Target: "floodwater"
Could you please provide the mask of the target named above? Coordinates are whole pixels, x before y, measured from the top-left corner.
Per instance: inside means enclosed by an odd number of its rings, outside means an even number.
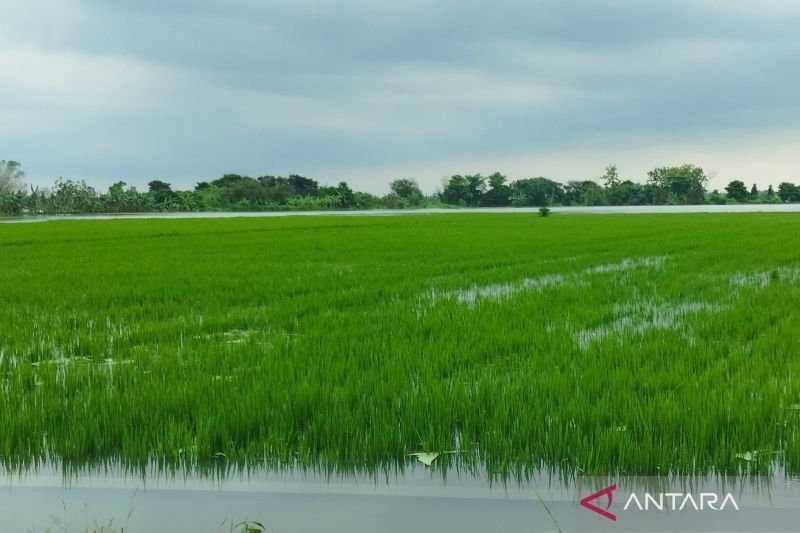
[[[425,214],[527,213],[538,213],[539,207],[499,207],[497,208],[439,208],[392,210],[384,209],[337,211],[279,211],[257,212],[195,212],[161,213],[110,214],[33,216],[0,218],[0,223],[39,222],[58,220],[101,220],[124,219],[183,219],[206,218],[238,218],[242,217],[261,218],[296,216],[387,216]],[[550,208],[553,213],[566,214],[659,214],[682,213],[711,213],[800,212],[800,204],[744,204],[738,205],[638,206],[604,206],[554,207]]]
[[[523,483],[491,484],[487,479],[451,470],[446,476],[419,465],[401,475],[370,477],[329,477],[296,471],[206,478],[188,476],[144,478],[112,472],[65,480],[55,468],[32,474],[8,476],[0,482],[0,533],[27,531],[82,532],[110,524],[112,531],[226,532],[242,530],[231,526],[247,521],[263,523],[267,532],[351,533],[370,532],[470,532],[640,531],[795,531],[800,515],[800,482],[782,477],[708,478],[580,477],[568,483],[542,475]],[[580,502],[588,499],[615,516],[613,522]],[[609,501],[589,499],[599,490],[612,493]],[[701,505],[708,502],[710,494],[719,509]],[[652,507],[639,508],[648,501]],[[677,492],[682,496],[669,500]],[[629,499],[636,492],[638,500]]]
[[[533,489],[531,485],[490,485],[488,480],[466,474],[449,473],[445,482],[442,475],[420,465],[402,476],[372,478],[366,477],[330,478],[297,472],[256,474],[249,477],[232,476],[223,480],[191,477],[141,479],[134,474],[127,476],[117,474],[86,476],[68,482],[55,470],[5,478],[0,486],[0,532],[61,530],[65,523],[69,532],[110,524],[115,528],[124,527],[126,532],[168,531],[173,532],[230,532],[232,525],[247,520],[263,523],[267,532],[320,532],[333,533],[433,531],[461,533],[499,531],[555,531],[557,527],[542,502],[568,525],[574,518],[572,490],[562,485]]]

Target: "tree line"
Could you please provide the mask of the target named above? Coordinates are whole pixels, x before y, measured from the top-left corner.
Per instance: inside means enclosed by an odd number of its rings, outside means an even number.
[[[780,183],[775,191],[771,185],[765,190],[759,190],[754,183],[750,189],[740,180],[731,181],[723,192],[705,189],[708,179],[702,168],[689,164],[678,167],[664,167],[653,169],[644,183],[621,179],[615,165],[607,167],[600,181],[588,180],[569,181],[565,184],[545,177],[524,178],[511,181],[502,173],[451,176],[443,180],[441,190],[431,195],[424,194],[415,180],[404,178],[391,181],[389,194],[381,196],[353,190],[344,180],[334,186],[320,184],[317,180],[294,174],[287,177],[267,175],[256,178],[229,173],[215,180],[198,182],[192,190],[173,190],[171,184],[160,180],[149,181],[147,191],[140,191],[119,180],[102,193],[83,181],[60,178],[48,190],[24,185],[25,174],[18,162],[2,160],[0,164],[0,214],[7,215],[207,211],[326,210],[349,209],[394,209],[459,206],[466,207],[513,207],[635,205],[683,205],[749,203],[800,203],[800,186],[787,182]]]

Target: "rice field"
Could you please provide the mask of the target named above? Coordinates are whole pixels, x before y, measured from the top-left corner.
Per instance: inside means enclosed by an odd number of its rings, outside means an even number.
[[[610,474],[800,472],[800,317],[800,213],[740,214],[537,216],[528,214],[420,215],[394,217],[67,221],[0,226],[0,463],[10,472],[56,462],[69,469],[156,465],[166,469],[263,468],[314,468],[331,472],[401,470],[425,458],[435,466],[457,463],[494,473],[568,472]]]

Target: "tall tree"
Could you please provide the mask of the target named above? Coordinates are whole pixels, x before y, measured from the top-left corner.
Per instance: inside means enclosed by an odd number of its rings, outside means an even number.
[[[560,183],[550,179],[542,177],[520,179],[511,184],[511,192],[512,204],[519,207],[524,206],[540,206],[551,205],[555,203],[562,203],[565,197],[565,190]]]
[[[424,196],[420,189],[418,184],[414,179],[402,178],[394,180],[390,184],[390,188],[393,194],[397,196],[403,205],[408,206],[418,206],[423,204]]]
[[[350,208],[355,206],[355,196],[354,192],[345,181],[341,181],[337,187],[337,194],[340,200],[341,207],[346,208]]]
[[[723,205],[727,204],[727,200],[726,196],[722,194],[716,189],[708,194],[708,203],[715,205]]]
[[[288,179],[284,177],[277,177],[269,175],[267,175],[257,178],[266,191],[268,201],[278,205],[285,205],[292,196],[293,194],[293,190],[289,183]]]
[[[95,190],[83,181],[76,181],[68,179],[59,178],[56,182],[50,198],[52,206],[52,210],[57,213],[67,214],[72,213],[90,213],[98,211],[102,204],[99,199]]]
[[[606,167],[605,172],[601,179],[606,189],[612,189],[618,186],[620,183],[619,173],[616,165],[613,164]]]
[[[122,212],[126,210],[126,199],[127,201],[125,190],[126,183],[123,181],[118,181],[110,186],[105,198],[106,202],[106,207],[109,211],[116,212]]]
[[[605,188],[605,196],[609,205],[642,205],[651,203],[647,188],[641,184],[629,180],[625,180],[609,188]]]
[[[481,174],[467,175],[466,177],[471,198],[470,205],[474,207],[480,205],[481,199],[486,189],[486,179]]]
[[[266,202],[268,198],[267,191],[258,180],[245,176],[238,179],[230,180],[225,188],[224,186],[221,194],[223,199],[231,204],[244,204],[244,208],[257,206]]]
[[[368,193],[356,191],[354,194],[354,207],[358,209],[370,209],[380,207],[380,198]]]
[[[511,188],[506,184],[507,178],[499,172],[495,172],[487,178],[489,188],[482,196],[480,205],[493,207],[498,206],[506,206],[510,205]]]
[[[481,205],[483,196],[486,189],[486,179],[479,174],[462,176],[460,175],[455,175],[450,178],[445,185],[444,189],[440,195],[442,200],[446,203],[453,205],[460,205],[474,207]]]
[[[471,205],[472,201],[468,179],[461,175],[452,175],[445,185],[443,190],[440,195],[443,202],[452,205],[459,205],[466,206]]]
[[[780,201],[780,199],[777,194],[776,194],[772,185],[770,184],[766,193],[766,201],[770,203],[776,203]]]
[[[663,204],[702,204],[705,200],[705,186],[707,178],[702,168],[689,164],[678,167],[661,167],[648,172],[648,184],[654,188],[654,203]]]
[[[23,189],[24,185],[22,182],[25,174],[21,169],[20,163],[12,160],[0,160],[0,193],[4,193],[15,192]]]
[[[288,177],[287,183],[292,196],[314,196],[318,194],[319,185],[317,181],[300,175],[293,174]]]
[[[154,202],[163,208],[172,200],[174,200],[177,196],[175,192],[172,189],[170,184],[159,180],[153,180],[148,183],[149,193],[153,198]]]
[[[211,185],[222,189],[227,188],[239,183],[244,179],[241,175],[233,173],[229,173],[222,176],[222,177],[211,182]]]
[[[606,205],[608,202],[606,195],[606,191],[597,183],[591,180],[583,180],[581,181],[569,181],[565,189],[565,196],[569,205],[578,205],[593,206]]]
[[[781,182],[778,187],[778,196],[782,202],[787,203],[800,202],[800,187],[789,182]]]
[[[732,180],[726,187],[727,197],[731,199],[741,203],[746,202],[749,197],[748,192],[744,183],[740,180]]]

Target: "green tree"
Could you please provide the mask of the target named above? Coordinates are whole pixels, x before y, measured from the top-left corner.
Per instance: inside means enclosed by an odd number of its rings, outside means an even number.
[[[31,186],[29,193],[24,195],[24,209],[33,214],[44,214],[47,210],[49,199],[49,193],[37,187]]]
[[[196,211],[200,209],[200,206],[197,201],[197,197],[192,192],[184,191],[176,191],[165,207],[166,210],[170,211],[181,212]]]
[[[402,207],[414,207],[422,205],[424,201],[424,196],[419,187],[418,183],[412,179],[403,178],[394,180],[390,184],[390,188],[392,192],[397,198]],[[392,199],[393,205],[397,204],[396,200]]]
[[[325,185],[321,185],[318,190],[317,195],[318,197],[327,196],[336,196],[338,193],[338,188],[333,186]]]
[[[292,196],[316,196],[318,193],[319,185],[317,181],[303,176],[293,174],[288,177],[287,182],[288,187]]]
[[[354,207],[358,209],[370,209],[380,207],[380,198],[368,193],[355,191],[353,197],[354,195]]]
[[[752,202],[757,202],[759,199],[759,192],[755,183],[751,187],[749,195],[749,200]]]
[[[118,181],[110,186],[107,193],[100,199],[104,203],[103,210],[109,212],[139,212],[148,210],[148,203],[145,195],[139,193],[135,187],[126,187],[125,181]]]
[[[266,191],[268,201],[278,205],[283,205],[287,203],[288,199],[292,196],[293,192],[288,179],[283,177],[267,176],[262,176],[257,179],[265,189]]]
[[[705,186],[707,179],[702,168],[689,164],[678,167],[661,167],[648,172],[648,184],[652,186],[654,191],[653,203],[660,204],[677,204],[681,205],[692,204],[702,204],[705,200]]]
[[[231,173],[225,174],[220,178],[212,181],[210,185],[223,189],[230,187],[239,183],[244,179],[242,175]]]
[[[339,198],[340,206],[344,208],[351,208],[355,206],[355,196],[354,192],[345,181],[340,181],[337,187],[337,195]]]
[[[482,196],[480,205],[494,207],[510,205],[511,188],[506,184],[507,178],[498,171],[487,177],[488,189]]]
[[[204,182],[198,184],[192,194],[194,204],[203,210],[218,210],[226,207],[224,199],[222,198],[223,190]]]
[[[633,192],[630,181],[622,182],[619,177],[617,166],[613,164],[606,167],[605,171],[601,179],[607,203],[613,205],[621,205],[629,203],[629,197]]]
[[[800,202],[800,188],[797,186],[789,182],[783,182],[779,184],[777,194],[782,202],[787,203]]]
[[[747,201],[749,197],[748,192],[745,185],[742,181],[738,180],[732,180],[726,187],[727,196],[728,198],[740,203],[743,203]]]
[[[461,175],[452,175],[445,185],[443,190],[440,195],[443,202],[447,204],[465,206],[472,205],[473,201],[472,194],[470,190],[470,184],[467,178]]]
[[[561,184],[553,180],[542,177],[520,179],[514,182],[510,186],[511,191],[512,205],[517,207],[528,206],[541,206],[550,205],[563,202],[565,197],[565,191]]]
[[[110,186],[107,193],[103,196],[104,205],[104,210],[110,212],[130,212],[141,211],[143,203],[138,192],[133,188],[126,188],[126,183],[123,181],[118,181]]]
[[[21,213],[26,209],[25,205],[29,202],[24,191],[7,191],[5,192],[0,192],[0,214],[11,215],[16,215]]]
[[[604,185],[605,189],[609,190],[614,188],[620,185],[621,181],[619,175],[616,165],[613,164],[606,167],[605,172],[601,179]]]
[[[592,206],[607,205],[608,201],[606,196],[606,192],[596,181],[587,180],[581,181],[569,181],[565,189],[565,197],[569,205],[577,205]]]
[[[770,184],[767,191],[765,195],[766,195],[765,201],[768,203],[778,203],[781,201],[777,194],[776,194],[772,185]]]
[[[68,179],[59,178],[56,182],[50,198],[51,204],[50,210],[55,213],[66,214],[93,213],[101,210],[102,205],[102,201],[98,196],[95,190],[83,181],[75,181]]]
[[[723,205],[727,204],[727,200],[726,196],[722,194],[717,190],[715,189],[708,195],[708,199],[709,203],[716,205]]]
[[[21,169],[21,163],[11,160],[0,160],[0,193],[9,193],[21,191],[24,187],[24,185],[22,181],[26,174]]]
[[[613,187],[604,189],[606,198],[609,205],[642,205],[651,203],[648,189],[641,184],[628,180],[620,182]]]
[[[227,187],[220,187],[222,190],[222,199],[232,205],[237,204],[240,209],[253,208],[261,206],[266,203],[268,196],[267,191],[258,180],[248,177],[243,177],[239,176],[238,179],[228,181]],[[215,185],[214,181],[211,185]]]
[[[486,179],[481,174],[467,175],[466,177],[468,184],[471,199],[470,206],[475,207],[480,205],[482,197],[486,189]]]
[[[171,201],[178,197],[172,189],[170,184],[159,180],[153,180],[148,183],[149,192],[155,203],[163,209],[168,207]]]

